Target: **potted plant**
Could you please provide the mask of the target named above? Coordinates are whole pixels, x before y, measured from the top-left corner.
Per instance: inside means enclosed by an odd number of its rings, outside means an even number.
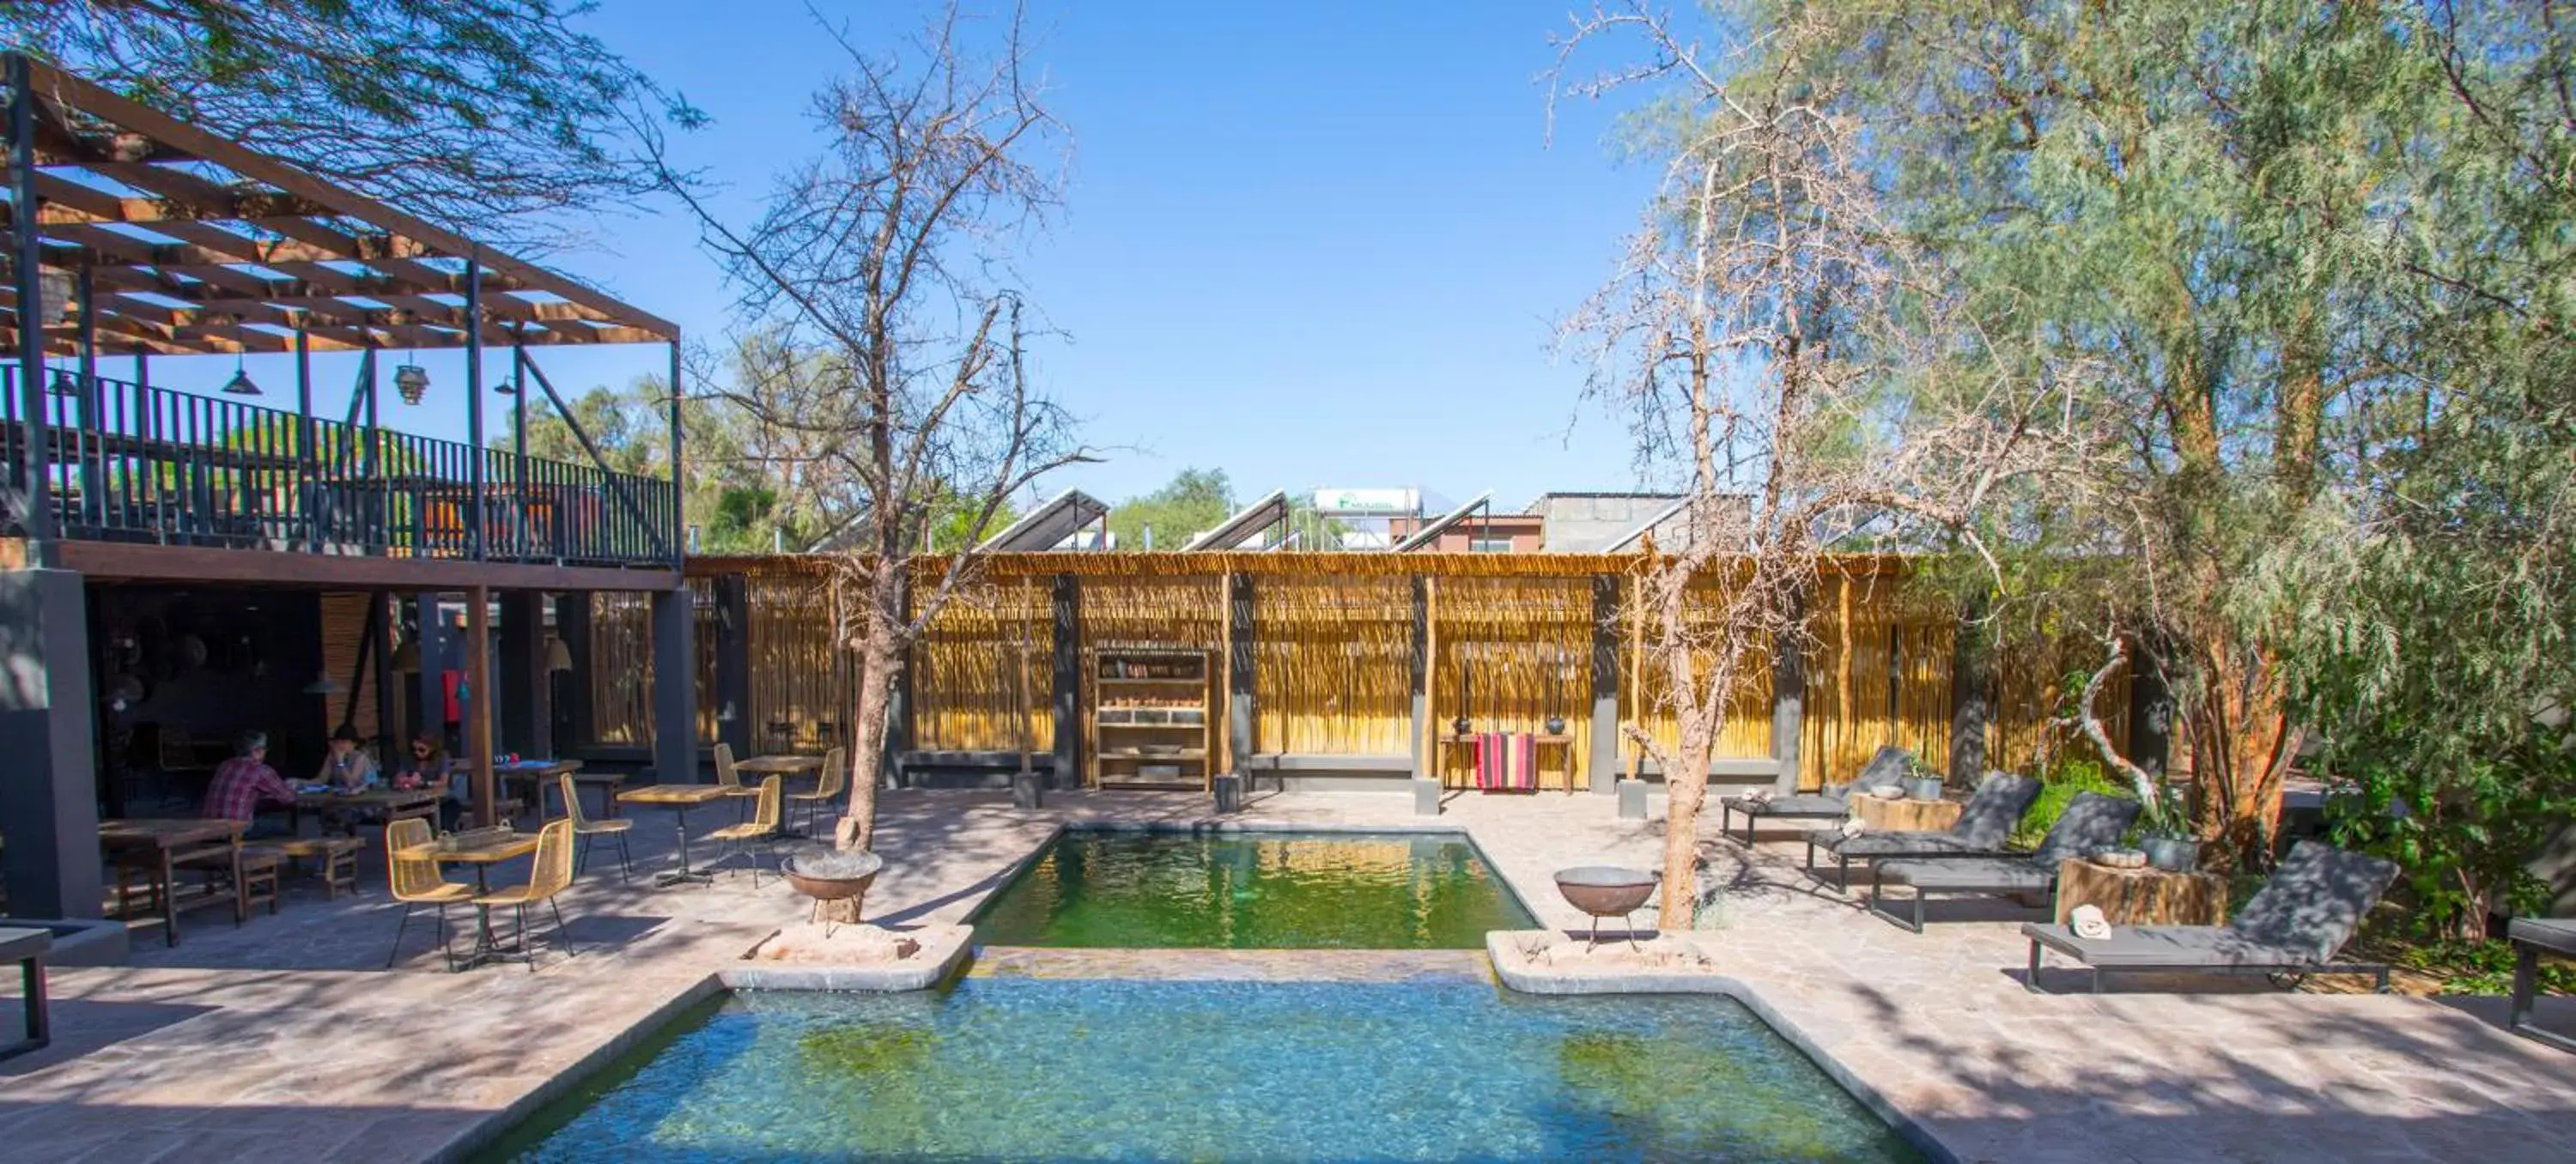
[[[1939,771],[1929,768],[1918,759],[1909,757],[1907,763],[1907,771],[1902,783],[1908,798],[1921,802],[1941,799],[1944,780]]]
[[[2191,872],[2198,867],[2200,842],[2191,830],[2187,812],[2179,791],[2169,784],[2157,783],[2142,812],[2140,849],[2145,853],[2148,864],[2157,869],[2173,872]]]

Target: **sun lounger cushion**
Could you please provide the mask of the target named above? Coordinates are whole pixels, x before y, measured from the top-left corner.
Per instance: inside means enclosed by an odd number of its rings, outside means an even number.
[[[2576,919],[2517,918],[2509,924],[2508,936],[2511,941],[2576,956]]]
[[[2064,860],[2087,856],[2100,850],[2117,846],[2140,812],[2141,804],[2133,799],[2090,792],[2079,793],[2054,822],[2030,859],[2053,871]]]
[[[1878,788],[1900,788],[1913,767],[1914,756],[1910,751],[1891,745],[1883,745],[1864,766],[1857,777],[1850,784],[1828,788],[1829,793],[1838,795],[1863,794]]]
[[[2085,939],[2074,934],[2068,926],[2033,924],[2024,924],[2022,934],[2040,944],[2077,958],[2088,965],[2105,968],[2290,967],[2322,962],[2325,958],[2256,941],[2230,927],[2178,926],[2116,927],[2108,939]]]
[[[1950,859],[1881,861],[1873,867],[1882,882],[1914,886],[1919,890],[1998,893],[2048,890],[2054,882],[2057,867],[2019,858],[1954,858]]]
[[[2256,944],[2303,953],[2316,962],[2328,960],[2346,942],[2400,870],[2394,863],[2367,855],[2340,850],[2319,842],[2301,841],[2290,852],[2228,927]]]
[[[1740,797],[1729,797],[1724,800],[1738,811],[1752,816],[1805,817],[1842,817],[1850,811],[1847,802],[1838,798],[1815,793],[1794,796],[1775,797],[1766,801],[1750,800]]]
[[[1862,858],[2003,852],[2012,828],[2040,791],[2039,781],[2023,776],[2000,773],[1989,776],[1963,809],[1958,824],[1945,831],[1895,831],[1846,836],[1837,829],[1811,829],[1807,839],[1818,848],[1843,856]]]

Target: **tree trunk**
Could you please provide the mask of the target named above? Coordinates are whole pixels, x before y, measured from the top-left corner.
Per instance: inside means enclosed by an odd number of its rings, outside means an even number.
[[[872,614],[861,652],[862,667],[852,741],[849,808],[836,829],[836,847],[843,851],[867,851],[872,847],[893,672],[902,656],[894,624]],[[817,902],[814,916],[817,922],[858,923],[863,899],[854,897],[837,901]]]
[[[1705,799],[1709,759],[1716,733],[1707,711],[1712,704],[1723,707],[1723,700],[1703,700],[1694,680],[1690,642],[1678,633],[1684,625],[1682,613],[1688,573],[1669,588],[1664,615],[1665,631],[1663,646],[1681,732],[1675,757],[1665,772],[1667,802],[1663,881],[1657,928],[1667,932],[1691,929],[1696,905],[1697,819]]]
[[[2243,649],[2223,633],[2205,638],[2197,660],[2201,673],[2188,712],[2198,793],[2198,832],[2215,850],[2211,855],[2227,868],[2259,868],[2269,862],[2282,806],[2285,778],[2297,748],[2297,733],[2289,726],[2278,676],[2262,648]]]

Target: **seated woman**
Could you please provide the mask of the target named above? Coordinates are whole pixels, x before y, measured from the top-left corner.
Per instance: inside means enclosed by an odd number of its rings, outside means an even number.
[[[358,736],[351,727],[344,725],[333,733],[316,781],[341,794],[362,792],[380,783],[374,758],[358,747]],[[381,822],[383,814],[378,810],[359,808],[327,809],[323,820],[326,833],[333,830],[354,834],[360,824]]]
[[[443,793],[440,805],[440,829],[454,830],[466,803],[467,791],[458,773],[458,766],[450,760],[435,737],[424,734],[415,737],[411,744],[409,757],[397,771],[392,784],[397,789],[425,788]]]

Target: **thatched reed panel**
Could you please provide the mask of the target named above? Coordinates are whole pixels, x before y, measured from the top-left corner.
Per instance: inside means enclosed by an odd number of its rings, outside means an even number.
[[[1053,742],[1052,671],[1052,586],[1046,578],[982,580],[953,593],[912,653],[915,747],[927,750],[993,751],[1048,750]]]
[[[1430,732],[1441,741],[1455,735],[1455,719],[1466,716],[1472,732],[1500,731],[1545,734],[1549,716],[1561,717],[1572,743],[1540,747],[1538,788],[1569,791],[1589,786],[1586,765],[1591,732],[1590,665],[1594,609],[1590,577],[1439,577],[1431,599]],[[1475,750],[1470,744],[1437,743],[1436,772],[1448,787],[1473,787]]]
[[[1623,596],[1622,629],[1633,646],[1623,654],[1630,672],[1621,683],[1622,722],[1636,724],[1655,740],[1666,756],[1678,755],[1680,736],[1679,717],[1671,700],[1670,666],[1655,650],[1657,635],[1640,586],[1630,579],[1630,591]],[[1740,658],[1713,756],[1720,759],[1762,758],[1771,755],[1771,652],[1767,646],[1756,646]],[[1694,652],[1694,674],[1707,675],[1716,662],[1715,636],[1724,593],[1721,579],[1703,579],[1693,582],[1693,637],[1702,643]],[[1622,740],[1623,763],[1632,764],[1637,748],[1632,741]]]
[[[1827,571],[1820,577],[1810,603],[1810,638],[1801,753],[1801,788],[1850,781],[1880,747],[1892,744],[1910,750],[1934,769],[1947,769],[1953,643],[1957,619],[1939,598],[1909,592],[1898,571]]]
[[[379,734],[376,682],[378,660],[371,656],[364,671],[357,670],[361,642],[367,631],[370,603],[383,601],[377,595],[365,592],[327,592],[319,596],[323,654],[322,673],[343,686],[343,691],[320,698],[324,709],[322,730],[327,733],[337,728],[344,712],[355,706],[349,721],[362,740],[374,741]],[[375,650],[388,649],[380,642]]]
[[[1406,755],[1411,749],[1410,653],[1412,625],[1410,580],[1402,577],[1276,577],[1253,582],[1255,639],[1253,688],[1258,715],[1253,744],[1256,752],[1345,755]]]
[[[651,739],[651,595],[643,592],[597,592],[590,596],[590,659],[592,711],[596,743],[645,746]]]
[[[595,743],[646,746],[652,742],[653,663],[652,658],[651,593],[606,591],[591,594],[591,692]],[[711,578],[693,577],[688,580],[692,600],[697,736],[702,742],[717,739],[716,666],[718,629]]]
[[[2098,750],[2075,729],[2052,721],[2072,715],[2082,685],[2104,659],[2104,648],[2092,638],[2076,634],[2042,644],[2025,637],[2009,641],[1998,654],[1995,709],[1990,737],[1990,764],[2022,772],[2039,766],[2048,758],[2098,757]],[[2098,696],[2095,710],[2115,748],[2128,751],[2131,678],[2125,671],[2108,678]]]
[[[847,743],[857,695],[858,655],[836,644],[832,579],[779,575],[753,575],[746,579],[747,634],[750,735],[755,752],[818,752]]]

